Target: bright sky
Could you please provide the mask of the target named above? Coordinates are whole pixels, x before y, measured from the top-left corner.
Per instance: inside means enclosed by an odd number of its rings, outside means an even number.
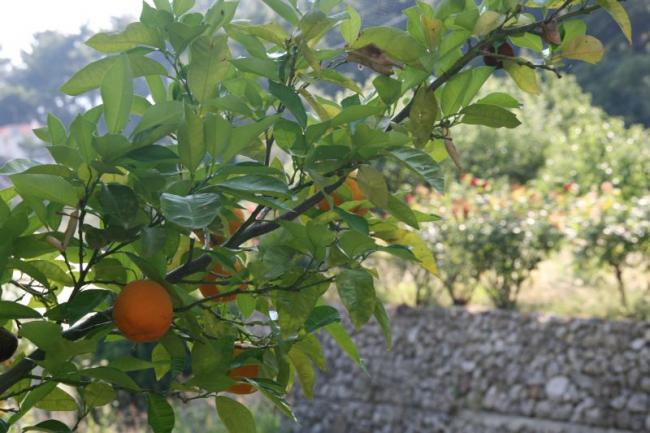
[[[106,28],[110,26],[111,17],[128,15],[138,17],[141,10],[142,0],[0,0],[2,5],[0,16],[0,57],[10,59],[14,62],[19,62],[21,50],[26,50],[30,47],[32,40],[32,35],[40,31],[55,30],[65,33],[73,33],[86,23],[93,29]]]

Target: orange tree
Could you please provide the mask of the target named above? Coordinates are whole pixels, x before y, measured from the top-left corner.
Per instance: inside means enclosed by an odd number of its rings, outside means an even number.
[[[230,432],[254,432],[254,420],[245,406],[226,395],[259,391],[290,417],[292,412],[283,398],[296,377],[307,397],[313,394],[315,368],[323,365],[323,355],[315,333],[325,329],[357,363],[363,364],[340,320],[339,311],[322,300],[331,284],[357,329],[374,317],[390,337],[387,314],[376,298],[373,283],[376,272],[364,262],[374,252],[385,252],[417,263],[436,275],[435,261],[416,230],[433,217],[411,210],[401,197],[390,192],[377,161],[391,159],[405,166],[430,185],[440,187],[439,168],[432,156],[445,152],[458,160],[452,136],[455,124],[513,128],[520,124],[513,110],[520,104],[509,95],[495,92],[475,102],[476,92],[497,69],[503,69],[524,91],[539,93],[537,70],[559,70],[564,58],[596,63],[603,55],[601,42],[589,35],[579,17],[604,7],[630,37],[629,21],[618,0],[485,0],[479,7],[474,0],[443,0],[435,9],[423,1],[406,10],[407,30],[390,27],[363,28],[359,14],[340,0],[315,0],[308,10],[299,10],[296,0],[263,0],[279,17],[271,23],[257,24],[233,20],[238,2],[218,0],[205,14],[193,12],[193,0],[155,0],[155,8],[144,2],[140,19],[120,32],[95,34],[86,44],[107,55],[76,72],[60,89],[73,96],[99,89],[103,104],[90,108],[66,126],[53,116],[35,134],[46,143],[53,163],[13,162],[2,169],[13,184],[0,192],[1,339],[4,364],[0,377],[1,431],[15,424],[33,408],[75,411],[79,422],[95,408],[113,402],[117,391],[144,395],[148,403],[149,423],[155,432],[172,432],[175,420],[169,398],[216,398],[217,412]],[[150,358],[99,359],[89,357],[99,345],[117,344],[125,338],[151,346]],[[361,64],[375,75],[368,90],[337,70],[344,62]],[[128,372],[151,369],[155,372],[156,388],[136,382]],[[347,97],[337,100],[317,91],[321,83],[340,85]],[[47,420],[31,429],[70,431],[61,421]],[[321,41],[331,32],[339,32],[345,43],[330,48]],[[150,94],[134,94],[134,80],[143,78]],[[13,355],[16,335],[20,337],[19,351]],[[239,222],[242,206],[250,209]],[[359,188],[350,188],[352,176]]]

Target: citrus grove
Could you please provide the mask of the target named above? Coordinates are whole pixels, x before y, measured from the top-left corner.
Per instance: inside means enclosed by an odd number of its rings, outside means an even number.
[[[386,161],[400,164],[431,188],[443,189],[438,161],[447,157],[461,168],[463,138],[454,136],[455,125],[497,128],[518,126],[516,98],[498,91],[476,100],[477,92],[494,73],[507,75],[528,93],[540,93],[538,70],[562,71],[569,61],[599,62],[603,45],[589,33],[581,17],[604,8],[631,38],[627,13],[617,0],[484,0],[442,0],[435,8],[422,1],[405,10],[406,30],[388,26],[363,27],[360,13],[340,0],[316,0],[304,11],[295,0],[260,0],[278,16],[272,22],[257,24],[236,19],[237,1],[216,1],[204,14],[194,11],[194,0],[154,0],[155,7],[144,1],[140,19],[116,33],[96,33],[85,44],[106,55],[75,73],[61,86],[62,93],[80,98],[89,108],[66,126],[53,115],[35,133],[51,154],[51,162],[12,161],[1,169],[12,185],[0,191],[0,359],[0,432],[24,425],[25,415],[35,408],[47,409],[54,417],[28,429],[63,432],[78,428],[96,408],[113,403],[119,393],[131,393],[147,401],[150,427],[157,433],[174,431],[174,401],[213,398],[222,423],[231,432],[255,432],[252,413],[234,396],[258,392],[289,417],[294,417],[285,397],[295,383],[308,398],[313,394],[316,368],[323,368],[324,358],[317,334],[328,333],[357,364],[363,365],[338,311],[323,298],[330,288],[356,328],[377,320],[390,346],[390,321],[373,288],[377,272],[365,259],[378,252],[418,264],[434,278],[437,264],[417,230],[438,217],[413,210],[387,181],[381,169]],[[98,349],[129,342],[139,356],[100,357]],[[55,418],[57,411],[73,411],[77,421],[72,427]],[[156,383],[140,382],[132,372],[151,370]],[[88,92],[99,92],[101,104],[90,107]]]

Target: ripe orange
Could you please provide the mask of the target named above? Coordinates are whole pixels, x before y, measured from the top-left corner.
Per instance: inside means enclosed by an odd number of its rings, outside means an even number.
[[[245,218],[243,210],[239,208],[234,208],[232,211],[236,218],[228,220],[228,231],[231,236],[239,229],[244,222]]]
[[[218,274],[226,278],[230,277],[232,273],[224,268],[220,263],[217,263],[210,274],[209,274],[204,277],[204,281],[209,282],[217,281],[217,276],[213,274]],[[220,292],[219,285],[215,284],[204,284],[200,286],[200,291],[205,298],[218,295]],[[236,299],[236,294],[231,295],[214,299],[214,302],[221,303],[226,303]],[[235,270],[239,272],[242,268],[241,261],[237,260],[234,265]],[[240,284],[239,289],[246,289],[246,284]],[[233,290],[232,288],[228,288],[227,291]]]
[[[357,181],[354,178],[348,177],[345,182],[345,185],[349,190],[351,194],[351,201],[357,201],[364,200],[365,197],[359,186]],[[335,206],[338,206],[343,203],[343,199],[337,192],[331,192],[330,195]],[[322,211],[327,211],[331,209],[329,204],[326,199],[322,199],[318,204],[318,208]],[[368,213],[368,209],[364,208],[357,207],[351,210],[359,216],[363,216]]]
[[[113,312],[113,320],[117,326],[127,339],[136,342],[151,342],[159,340],[170,328],[173,317],[173,307],[171,299],[165,288],[158,283],[150,280],[138,280],[128,284],[123,288],[114,305]]]
[[[247,365],[243,365],[233,369],[228,373],[230,378],[236,381],[238,381],[244,378],[256,378],[259,374],[259,366],[256,364],[251,364]],[[250,394],[256,392],[256,388],[254,386],[247,383],[238,383],[230,387],[225,391],[235,394],[241,394],[239,395]],[[234,354],[236,358],[242,352],[242,348],[235,348]]]

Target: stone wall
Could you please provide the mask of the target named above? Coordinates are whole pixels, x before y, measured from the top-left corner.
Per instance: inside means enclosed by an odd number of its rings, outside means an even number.
[[[328,369],[318,376],[314,401],[296,398],[295,408],[301,425],[287,425],[285,430],[299,433],[559,433],[650,432],[650,323],[614,322],[596,319],[566,319],[498,311],[473,313],[460,309],[434,309],[418,310],[401,307],[392,313],[394,346],[390,353],[385,350],[382,334],[378,327],[371,326],[354,336],[369,373],[365,375],[329,339],[324,341]]]

